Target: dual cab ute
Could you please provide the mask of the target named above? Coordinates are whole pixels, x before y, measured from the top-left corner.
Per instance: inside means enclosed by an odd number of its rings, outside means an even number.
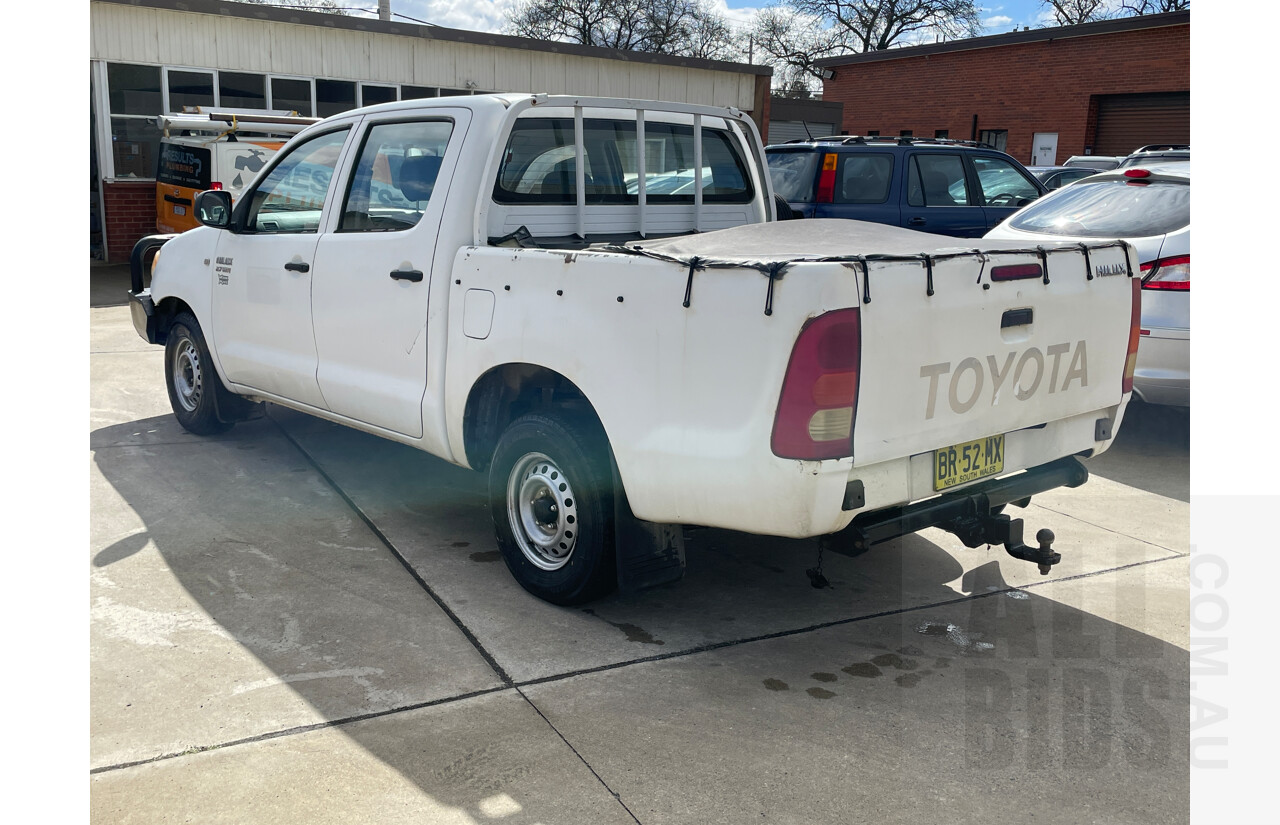
[[[777,221],[768,170],[756,126],[739,110],[639,101],[514,94],[387,103],[331,117],[297,134],[234,202],[225,191],[202,192],[193,204],[204,226],[180,235],[147,237],[135,247],[131,310],[140,335],[165,347],[166,381],[175,416],[192,433],[216,435],[269,401],[422,449],[445,460],[487,473],[498,547],[522,587],[555,604],[581,603],[611,591],[677,579],[684,569],[682,525],[712,526],[785,537],[825,536],[831,549],[850,553],[933,524],[955,532],[970,546],[996,542],[1047,571],[1058,559],[1045,536],[1034,549],[1021,542],[1021,523],[998,511],[1047,489],[1082,484],[1088,475],[1077,459],[1108,448],[1130,394],[1138,331],[1136,261],[1123,242],[1043,245],[955,239],[849,220]]]

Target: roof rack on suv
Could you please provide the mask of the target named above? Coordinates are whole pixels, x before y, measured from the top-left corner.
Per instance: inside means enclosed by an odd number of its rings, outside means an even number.
[[[1142,146],[1135,150],[1132,154],[1136,154],[1146,152],[1191,150],[1189,144],[1151,144]]]
[[[943,138],[934,138],[907,136],[845,135],[834,135],[790,140],[786,144],[830,142],[839,143],[843,145],[865,145],[871,143],[891,143],[904,146],[921,144],[946,145],[957,145],[996,149],[992,144],[979,141]]]

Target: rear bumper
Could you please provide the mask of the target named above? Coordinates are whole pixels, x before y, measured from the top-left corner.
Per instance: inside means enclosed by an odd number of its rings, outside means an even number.
[[[1163,405],[1190,406],[1190,352],[1189,329],[1150,328],[1143,327],[1150,332],[1141,336],[1138,357],[1134,378],[1134,391],[1144,402]]]

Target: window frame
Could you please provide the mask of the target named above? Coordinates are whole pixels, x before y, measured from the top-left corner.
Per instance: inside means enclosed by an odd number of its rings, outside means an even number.
[[[419,214],[419,220],[411,226],[399,228],[390,227],[383,229],[343,228],[342,221],[347,212],[347,207],[356,182],[358,168],[373,131],[379,127],[415,123],[448,123],[450,127],[450,134],[445,146],[445,153],[441,155],[443,173],[443,162],[454,145],[454,140],[457,133],[457,118],[450,115],[434,115],[426,117],[418,116],[399,118],[388,120],[366,121],[361,128],[358,145],[351,154],[350,163],[342,170],[344,177],[344,189],[340,208],[333,226],[333,234],[353,234],[394,233],[411,231],[421,224],[421,219],[426,210]],[[428,200],[428,209],[432,201]]]
[[[973,172],[963,153],[947,151],[943,152],[909,152],[905,184],[902,197],[907,207],[913,209],[969,208],[981,205],[974,203],[974,183],[971,179]],[[962,174],[961,179],[965,185],[966,199],[964,203],[941,204],[930,204],[924,188],[923,176],[919,169],[918,162],[919,157],[954,157],[959,161]],[[914,170],[920,177],[922,203],[918,204],[911,203],[911,177]]]
[[[325,213],[332,201],[329,196],[336,185],[338,177],[346,173],[344,165],[352,135],[357,129],[358,121],[335,124],[332,128],[310,135],[306,141],[275,155],[254,186],[246,190],[234,207],[231,226],[236,234],[255,236],[269,236],[291,234],[323,234],[325,225]],[[255,197],[274,171],[300,149],[318,139],[339,132],[347,132],[346,137],[339,147],[338,154],[317,225],[316,230],[284,231],[263,231],[249,227]]]

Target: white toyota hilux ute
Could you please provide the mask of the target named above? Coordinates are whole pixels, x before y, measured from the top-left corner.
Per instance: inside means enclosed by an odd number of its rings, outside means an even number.
[[[270,402],[373,433],[487,474],[497,541],[510,571],[525,589],[556,604],[581,603],[611,591],[674,580],[684,569],[682,525],[711,526],[784,537],[824,537],[823,547],[850,554],[931,525],[950,530],[968,546],[996,543],[1047,572],[1059,559],[1045,530],[1034,547],[1022,542],[1022,523],[999,511],[1044,491],[1088,479],[1080,460],[1109,447],[1130,396],[1138,333],[1137,260],[1124,242],[1028,245],[944,237],[849,220],[778,220],[761,142],[753,121],[737,110],[650,101],[491,94],[382,104],[331,117],[294,136],[233,205],[227,192],[201,192],[194,206],[203,226],[180,235],[146,237],[134,248],[131,308],[138,333],[165,348],[165,377],[175,416],[194,434],[216,434]]]

